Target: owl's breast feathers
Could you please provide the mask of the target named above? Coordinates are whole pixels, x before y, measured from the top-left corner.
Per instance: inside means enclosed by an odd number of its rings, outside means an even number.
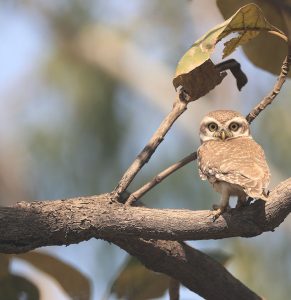
[[[259,198],[266,199],[266,190],[270,181],[270,172],[265,157],[263,149],[250,137],[241,137],[224,141],[216,140],[211,140],[203,143],[198,150],[198,156],[199,174],[203,181],[207,179],[211,182],[216,181],[223,181],[241,186],[247,195],[254,198]]]

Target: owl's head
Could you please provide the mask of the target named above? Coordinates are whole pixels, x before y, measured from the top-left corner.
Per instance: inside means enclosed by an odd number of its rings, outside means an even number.
[[[250,137],[250,129],[249,124],[245,118],[239,113],[235,111],[229,110],[218,110],[208,113],[202,120],[200,126],[200,137],[201,143],[211,140],[223,140],[223,141],[239,137]]]

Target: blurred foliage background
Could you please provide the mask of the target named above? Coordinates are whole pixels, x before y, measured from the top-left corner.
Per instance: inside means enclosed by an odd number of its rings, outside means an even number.
[[[210,28],[224,20],[214,1],[169,1],[65,0],[53,1],[31,0],[2,0],[0,6],[0,106],[0,205],[11,205],[19,201],[65,198],[74,196],[98,194],[112,190],[125,169],[145,144],[170,108],[175,95],[172,80],[177,61],[190,45]],[[0,256],[0,295],[6,295],[4,299],[117,299],[120,291],[114,281],[129,263],[125,252],[103,241],[92,240],[67,247],[46,247],[22,256]],[[233,56],[240,62],[249,79],[248,85],[239,94],[233,77],[229,76],[212,92],[193,104],[177,122],[143,171],[136,179],[131,189],[139,186],[158,172],[196,149],[198,145],[198,125],[205,112],[219,108],[236,109],[245,114],[270,90],[276,79],[275,75],[254,67],[240,48]],[[227,266],[231,272],[253,290],[269,299],[288,299],[291,292],[290,217],[274,232],[251,239],[234,238],[220,241],[191,242],[192,246],[202,249],[221,249],[233,256]],[[289,98],[291,86],[288,81],[275,103],[256,119],[252,126],[253,136],[264,148],[272,170],[272,187],[290,175],[291,163],[290,139],[291,125]],[[218,197],[207,183],[199,181],[196,161],[180,170],[144,197],[143,202],[152,207],[170,207],[194,209],[209,209]],[[181,294],[182,299],[194,299],[193,293],[183,288]],[[217,50],[213,59],[218,63],[221,59],[221,54]]]

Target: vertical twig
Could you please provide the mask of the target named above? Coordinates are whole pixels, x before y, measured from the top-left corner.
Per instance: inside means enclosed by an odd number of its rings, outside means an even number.
[[[185,95],[182,90],[176,100],[171,111],[163,121],[152,137],[148,143],[145,147],[136,158],[124,174],[118,184],[114,191],[116,194],[121,195],[125,191],[136,175],[143,166],[150,158],[164,138],[164,137],[178,117],[187,109],[187,104],[189,103],[185,99]]]
[[[179,296],[180,282],[178,280],[174,279],[171,276],[169,279],[169,299],[172,300],[179,300]]]

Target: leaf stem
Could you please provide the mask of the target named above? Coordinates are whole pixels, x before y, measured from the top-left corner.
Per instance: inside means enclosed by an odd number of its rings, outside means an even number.
[[[288,39],[286,35],[280,32],[274,31],[268,31],[269,33],[277,36],[284,40],[286,42],[288,42]]]

